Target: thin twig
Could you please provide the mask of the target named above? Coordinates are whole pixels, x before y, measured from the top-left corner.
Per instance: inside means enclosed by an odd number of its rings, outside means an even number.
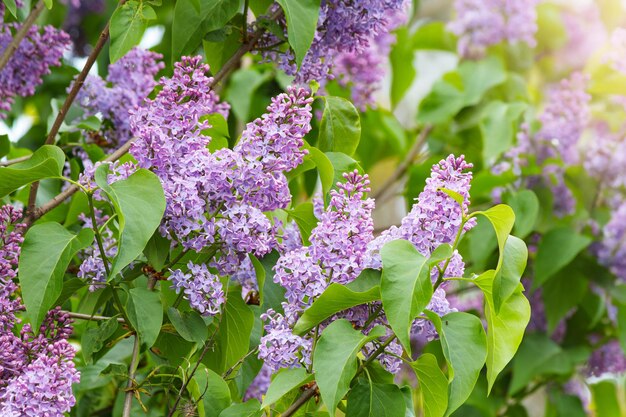
[[[19,163],[23,162],[31,158],[32,155],[27,155],[13,159],[5,161],[0,161],[0,167],[5,167],[13,165]]]
[[[213,340],[219,329],[219,325],[213,333],[210,338],[205,344],[203,350],[198,358],[194,367],[189,375],[185,380],[181,387],[174,403],[167,416],[168,417],[172,417],[176,410],[185,390],[186,390],[188,384],[199,367],[204,357],[212,346],[213,344]]]
[[[18,48],[20,44],[43,10],[45,5],[43,0],[39,0],[34,9],[33,8],[24,22],[18,30],[0,58],[0,73],[4,69]]]
[[[62,311],[63,314],[67,314],[70,317],[76,319],[92,321],[106,321],[111,319],[114,317],[109,317],[96,315],[92,315],[67,311]],[[121,317],[117,317],[116,319],[119,323],[123,323],[126,321]]]
[[[372,193],[371,197],[375,199],[379,203],[386,200],[392,190],[396,182],[404,176],[419,154],[427,139],[428,135],[432,129],[432,125],[425,125],[423,128],[415,142],[400,165],[396,169],[386,181],[376,192]]]
[[[291,417],[301,407],[308,401],[318,393],[318,388],[316,384],[307,389],[303,393],[285,412],[280,415],[283,417]]]

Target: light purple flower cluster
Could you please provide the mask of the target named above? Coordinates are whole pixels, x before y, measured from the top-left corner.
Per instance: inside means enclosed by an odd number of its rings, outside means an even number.
[[[188,273],[184,273],[179,269],[172,271],[170,278],[177,293],[183,292],[191,307],[195,309],[203,315],[210,316],[218,314],[221,306],[225,301],[223,289],[219,277],[211,273],[205,264],[197,265],[190,261],[187,265]]]
[[[536,5],[539,0],[455,0],[454,5],[456,16],[454,20],[449,23],[448,29],[459,37],[458,44],[458,53],[467,58],[479,58],[483,56],[487,47],[506,41],[511,43],[522,42],[535,47],[534,35],[537,30],[537,22]]]
[[[567,34],[567,42],[555,52],[553,61],[558,73],[574,70],[582,70],[590,57],[605,43],[608,36],[598,5],[593,2],[581,7],[564,9],[561,13],[563,25]]]
[[[608,267],[612,273],[616,275],[621,281],[626,281],[626,246],[624,242],[626,238],[626,202],[621,201],[612,209],[611,218],[607,224],[603,227],[601,241],[596,250],[598,259],[600,263]]]
[[[42,77],[50,72],[50,67],[60,65],[63,54],[70,45],[70,39],[66,33],[51,26],[46,26],[42,29],[34,24],[28,31],[26,36],[21,42],[7,64],[0,72],[0,119],[5,118],[5,113],[10,110],[16,96],[25,97],[33,95],[36,87],[42,83]],[[13,38],[13,34],[20,28],[18,23],[3,23],[4,13],[4,7],[0,11],[0,54],[2,54]]]
[[[626,187],[626,138],[621,134],[611,131],[609,127],[606,123],[600,123],[593,126],[593,138],[585,145],[585,157],[583,161],[583,165],[589,174],[598,180],[603,188],[607,190]]]
[[[76,102],[84,111],[84,118],[98,115],[102,117],[103,126],[100,133],[108,143],[111,150],[117,146],[126,142],[132,137],[129,122],[129,111],[138,107],[153,89],[157,83],[154,78],[160,69],[164,68],[164,64],[160,60],[163,55],[135,47],[119,60],[109,66],[106,81],[96,75],[89,75],[77,96]]]
[[[594,351],[588,361],[587,372],[592,376],[599,376],[607,373],[616,374],[622,374],[626,372],[626,356],[623,351],[618,340],[613,339],[603,345]]]
[[[89,290],[94,291],[105,286],[106,282],[106,272],[103,258],[98,245],[94,244],[83,251],[81,255],[82,260],[77,276],[88,281],[90,285]],[[109,216],[102,214],[101,210],[95,209],[95,215],[98,228],[102,231],[100,233],[105,253],[106,258],[109,262],[117,255],[117,245],[112,231],[107,227],[102,228],[109,219]],[[84,214],[80,214],[79,218],[83,223],[83,227],[91,229],[93,226],[91,218]]]
[[[413,243],[420,252],[426,256],[443,243],[452,244],[458,235],[474,225],[470,222],[466,223],[462,231],[463,215],[468,211],[471,173],[463,171],[473,167],[462,158],[451,156],[435,165],[425,188],[412,210],[403,220],[401,227],[393,227],[373,240],[373,224],[371,216],[374,204],[372,200],[364,198],[369,189],[369,181],[366,176],[360,176],[356,171],[345,175],[346,184],[338,184],[338,191],[332,191],[328,208],[317,215],[319,220],[310,237],[311,245],[294,249],[282,255],[275,266],[274,280],[286,289],[287,303],[283,303],[284,315],[271,311],[264,315],[266,333],[261,339],[259,357],[274,371],[280,368],[306,365],[310,360],[312,335],[296,336],[290,331],[303,310],[333,282],[344,284],[351,282],[367,267],[378,269],[382,267],[379,251],[385,243],[398,239],[406,239]],[[330,322],[338,318],[345,318],[366,334],[375,326],[387,324],[384,314],[374,319],[364,328],[379,302],[352,308],[338,314],[321,325],[320,331]],[[402,348],[395,340],[378,359],[390,372],[396,372],[400,367]],[[442,316],[456,310],[450,306],[443,288],[439,286],[427,308]],[[443,276],[463,276],[464,264],[459,254],[455,252]],[[412,327],[414,332],[424,334],[430,340],[437,335],[432,323],[417,319]],[[453,190],[465,198],[462,207],[440,188]],[[372,343],[364,347],[363,351],[366,356],[375,351],[376,345]],[[440,269],[434,267],[433,280],[437,278]]]
[[[287,207],[291,200],[287,179],[284,173],[301,164],[306,151],[301,149],[304,143],[304,137],[310,130],[312,98],[307,90],[294,88],[274,98],[263,116],[247,125],[238,144],[233,149],[223,148],[212,153],[208,148],[211,138],[203,132],[210,127],[207,117],[216,114],[228,117],[228,104],[218,102],[219,98],[212,89],[213,78],[205,76],[210,67],[201,63],[201,57],[187,58],[176,64],[173,78],[160,80],[161,89],[154,100],[147,100],[146,105],[132,111],[131,128],[139,140],[134,143],[131,152],[141,167],[152,169],[161,179],[167,202],[165,215],[160,230],[163,235],[181,243],[185,249],[198,251],[205,249],[212,251],[216,257],[208,264],[221,275],[232,276],[240,272],[250,254],[261,257],[279,245],[276,226],[263,212]],[[193,286],[198,290],[203,286]]]
[[[339,73],[342,84],[351,84],[358,106],[363,107],[372,103],[372,93],[382,78],[382,60],[389,48],[390,38],[385,36],[399,23],[398,15],[405,13],[407,1],[402,0],[322,0],[317,28],[313,42],[300,67],[296,65],[294,52],[289,49],[285,52],[277,52],[271,48],[263,52],[264,59],[269,62],[277,62],[286,73],[295,77],[295,83],[305,85],[312,81],[317,81],[322,87]],[[269,46],[281,43],[275,35],[266,34],[261,42],[261,46]]]
[[[79,381],[79,375],[72,362],[75,352],[67,340],[72,331],[70,318],[58,308],[48,312],[36,335],[28,323],[18,330],[20,320],[16,314],[25,309],[17,293],[18,288],[14,281],[23,236],[17,231],[24,226],[16,223],[22,216],[21,211],[10,206],[3,206],[0,210],[0,416],[23,416],[32,417],[39,416],[62,417],[76,402],[71,388],[72,384]]]
[[[293,249],[280,257],[275,267],[274,281],[286,289],[287,303],[283,303],[284,315],[269,311],[263,316],[263,320],[269,320],[265,327],[266,333],[261,339],[259,355],[272,370],[306,364],[310,359],[311,338],[293,335],[291,329],[302,311],[333,282],[345,284],[354,280],[365,267],[367,243],[373,238],[373,221],[371,215],[374,205],[373,200],[364,198],[369,189],[369,179],[355,171],[344,175],[346,182],[337,184],[338,190],[332,190],[328,207],[321,215],[317,226],[313,229],[310,237],[311,245]]]

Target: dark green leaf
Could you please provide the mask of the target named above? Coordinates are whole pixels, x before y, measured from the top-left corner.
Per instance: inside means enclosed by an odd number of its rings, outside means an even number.
[[[8,135],[0,135],[0,158],[1,158],[5,156],[10,153],[11,147],[11,143],[8,137]]]
[[[231,403],[231,394],[228,385],[218,374],[201,364],[189,384],[189,391],[198,404],[198,408],[203,411],[205,417],[218,417],[222,411],[228,408]]]
[[[222,411],[219,415],[219,417],[260,417],[263,415],[263,411],[260,408],[260,404],[258,400],[254,399],[244,403],[240,403],[234,404]]]
[[[487,339],[481,320],[472,314],[459,312],[450,313],[441,318],[434,313],[427,310],[426,314],[439,333],[443,352],[449,367],[449,389],[447,410],[445,415],[448,416],[463,404],[471,394],[487,357]]]
[[[308,374],[304,368],[294,368],[292,369],[281,369],[275,376],[265,394],[261,408],[264,408],[275,403],[291,391],[314,379],[312,374]]]
[[[325,105],[319,130],[318,147],[325,152],[341,152],[352,157],[358,146],[361,135],[361,125],[358,112],[351,102],[341,97],[328,96],[324,98]]]
[[[38,329],[46,314],[54,305],[62,290],[65,272],[73,256],[80,250],[88,246],[93,242],[94,234],[91,229],[82,229],[78,235],[74,235],[58,223],[49,222],[35,225],[29,229],[25,236],[19,260],[18,276],[22,291],[22,297],[33,328]]]
[[[348,396],[346,417],[405,417],[406,407],[402,391],[396,384],[386,384],[372,383],[362,380],[353,387]]]
[[[160,271],[166,263],[169,254],[171,242],[162,236],[157,229],[151,237],[143,251],[143,252],[146,257],[148,262],[156,271]]]
[[[117,8],[111,17],[110,28],[110,37],[111,39],[109,52],[111,61],[114,62],[122,57],[141,41],[149,20],[156,19],[156,14],[152,8],[147,3],[134,0],[129,0]]]
[[[587,247],[592,241],[589,237],[579,234],[573,229],[564,227],[551,230],[543,236],[538,247],[535,265],[535,278],[533,282],[533,287],[537,287],[545,282],[553,275],[572,261],[578,253]]]
[[[83,334],[81,338],[81,350],[86,363],[90,365],[93,361],[93,354],[96,353],[102,349],[106,340],[112,336],[117,330],[119,326],[116,318],[112,318],[103,322],[98,326],[94,328],[88,328]]]
[[[173,307],[169,307],[167,312],[168,318],[180,336],[184,339],[191,342],[202,343],[207,339],[208,335],[207,327],[201,316],[195,311],[181,312]]]
[[[313,303],[310,307],[306,309],[295,325],[293,331],[296,334],[300,335],[304,334],[323,321],[334,314],[352,307],[370,302],[375,301],[380,299],[380,272],[366,268],[356,280],[346,286],[336,283],[332,283]]]
[[[200,45],[205,34],[223,27],[239,10],[241,6],[241,0],[177,0],[175,6],[172,27],[172,58],[177,61],[180,56],[184,55],[193,54]]]
[[[140,169],[125,180],[121,180],[109,185],[107,181],[109,166],[104,164],[96,168],[95,180],[98,185],[107,195],[115,207],[118,223],[118,251],[112,262],[109,280],[112,279],[141,253],[160,224],[165,208],[165,196],[159,178],[153,173],[145,169]]]
[[[386,243],[380,251],[383,267],[381,286],[381,297],[388,322],[407,352],[411,352],[410,331],[413,321],[417,316],[429,303],[433,293],[433,289],[430,276],[430,271],[426,257],[419,253],[413,244],[405,240],[397,240]]]
[[[360,331],[353,329],[352,325],[345,318],[335,321],[325,328],[318,341],[313,356],[313,368],[322,399],[327,407],[333,414],[339,402],[349,390],[350,383],[357,371],[357,355],[361,348],[368,342],[384,335],[386,331],[379,327],[373,329],[368,336],[363,335]]]
[[[509,389],[509,394],[514,394],[529,384],[535,377],[544,373],[546,363],[550,361],[563,350],[552,340],[542,334],[530,334],[525,336],[523,341],[515,357],[513,364],[513,377]]]
[[[26,161],[9,166],[0,168],[0,198],[27,184],[46,178],[53,178],[61,176],[65,161],[65,155],[59,147],[51,145],[45,145],[40,148]]]
[[[127,313],[133,327],[137,330],[140,341],[149,348],[154,344],[160,332],[163,319],[163,309],[159,293],[142,287],[130,289],[127,307]]]
[[[295,54],[297,66],[300,66],[313,41],[317,27],[320,5],[320,0],[277,0],[283,9],[286,17],[288,33],[288,41]]]

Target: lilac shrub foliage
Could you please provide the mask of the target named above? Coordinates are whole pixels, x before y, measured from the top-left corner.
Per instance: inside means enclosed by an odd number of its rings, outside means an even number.
[[[0,409],[0,414],[4,416],[20,416],[29,417],[42,416],[61,417],[73,407],[76,401],[71,386],[79,381],[79,375],[73,362],[75,350],[67,341],[72,332],[71,321],[67,315],[60,311],[60,307],[50,311],[36,333],[29,324],[21,325],[21,321],[17,316],[24,308],[15,282],[18,260],[23,237],[19,230],[24,226],[18,222],[22,217],[22,211],[7,204],[0,209]]]

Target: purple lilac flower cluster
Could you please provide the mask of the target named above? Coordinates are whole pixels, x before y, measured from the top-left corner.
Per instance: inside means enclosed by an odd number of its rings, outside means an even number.
[[[312,98],[307,90],[294,88],[274,98],[263,116],[248,124],[234,149],[224,148],[211,152],[208,148],[212,138],[203,132],[210,127],[207,116],[218,114],[227,118],[229,109],[212,89],[213,79],[205,75],[210,67],[201,63],[201,57],[187,58],[176,64],[173,78],[160,80],[161,89],[154,100],[147,100],[146,105],[132,111],[130,123],[133,133],[140,139],[133,144],[131,152],[141,167],[152,169],[161,179],[167,202],[165,215],[160,230],[162,235],[181,243],[185,249],[197,251],[207,249],[216,255],[208,266],[217,270],[218,274],[225,276],[237,275],[245,265],[249,254],[263,256],[278,246],[277,228],[263,212],[287,207],[291,200],[287,179],[284,173],[300,165],[306,153],[302,148],[305,136],[310,130]],[[186,298],[194,301],[195,306],[213,315],[216,306],[203,303],[207,294],[217,294],[217,277],[202,265],[193,265],[201,273],[193,278],[179,270],[171,271],[179,290],[185,289]]]
[[[60,65],[63,54],[70,46],[70,38],[66,33],[51,26],[46,26],[42,29],[34,24],[28,31],[25,37],[21,42],[7,64],[0,72],[0,119],[4,118],[11,107],[16,96],[25,97],[33,95],[36,87],[42,83],[42,77],[50,72],[50,67]],[[4,17],[4,3],[0,10],[0,53],[1,55],[13,39],[13,34],[20,28],[18,23],[3,23]]]
[[[537,27],[536,0],[455,0],[454,5],[456,16],[448,25],[449,30],[459,36],[458,47],[459,54],[467,58],[479,58],[483,56],[487,47],[506,41],[511,43],[523,42],[532,47],[536,44],[534,37]]]
[[[119,60],[109,66],[106,81],[96,75],[89,75],[77,96],[76,102],[84,111],[83,118],[100,115],[103,120],[102,135],[112,150],[116,147],[128,141],[132,136],[129,121],[129,111],[141,105],[144,100],[156,85],[155,76],[165,66],[160,60],[163,55],[135,47]]]
[[[626,281],[626,246],[623,244],[626,237],[626,202],[620,200],[618,204],[613,208],[609,222],[603,227],[602,232],[601,241],[596,250],[598,259],[600,263],[606,266],[622,281]]]
[[[296,65],[294,52],[289,49],[285,52],[277,52],[271,48],[263,52],[264,59],[270,62],[278,62],[280,67],[289,75],[295,76],[295,83],[305,85],[314,80],[324,87],[327,81],[338,75],[340,84],[352,86],[355,103],[362,108],[373,103],[373,93],[377,88],[384,74],[382,63],[394,38],[387,35],[391,30],[399,25],[405,14],[407,2],[403,0],[322,0],[317,28],[313,42],[300,67]],[[264,46],[280,44],[277,37],[268,33],[261,42]]]
[[[344,284],[351,282],[366,268],[381,269],[380,250],[385,243],[397,239],[405,239],[413,243],[420,252],[426,256],[443,243],[454,243],[458,234],[474,225],[470,222],[463,225],[463,216],[469,205],[469,190],[472,174],[464,171],[473,167],[462,158],[456,158],[452,155],[434,166],[424,191],[420,195],[418,201],[399,227],[392,227],[377,238],[373,239],[373,224],[371,216],[374,204],[371,199],[365,199],[365,195],[369,190],[369,180],[355,172],[344,174],[346,182],[337,184],[338,191],[332,191],[328,208],[318,215],[319,222],[311,235],[311,245],[296,248],[282,255],[276,264],[274,280],[286,289],[287,302],[283,303],[284,315],[269,310],[262,318],[267,321],[259,350],[259,356],[272,371],[285,367],[294,367],[306,365],[310,362],[312,335],[298,336],[290,331],[303,310],[333,282]],[[321,325],[321,331],[329,321],[344,317],[367,334],[377,324],[387,324],[384,315],[378,317],[365,326],[377,303],[355,307],[340,313]],[[399,370],[402,348],[395,340],[378,359],[391,373]],[[446,298],[445,290],[441,287],[436,290],[428,308],[441,315],[454,311]],[[459,254],[455,253],[445,272],[445,276],[463,276],[464,264]],[[413,332],[425,334],[431,339],[436,336],[435,328],[429,323],[422,320],[415,320]],[[462,207],[440,188],[454,190],[465,198]],[[366,357],[375,350],[375,344],[369,344],[362,349]],[[432,279],[436,279],[439,270],[435,267]]]
[[[76,403],[72,390],[72,384],[79,382],[79,374],[74,367],[73,360],[75,353],[74,349],[67,341],[72,331],[70,318],[58,308],[48,312],[36,335],[29,324],[23,325],[18,331],[19,319],[16,314],[25,309],[17,293],[19,289],[13,280],[16,276],[20,248],[23,238],[19,232],[23,225],[16,223],[22,216],[22,211],[9,206],[3,206],[0,210],[0,416],[23,416],[32,417],[39,416],[62,417]]]
[[[623,351],[618,340],[613,339],[594,351],[589,359],[587,369],[588,374],[592,376],[599,376],[607,373],[618,374],[622,374],[626,372],[626,356]]]

